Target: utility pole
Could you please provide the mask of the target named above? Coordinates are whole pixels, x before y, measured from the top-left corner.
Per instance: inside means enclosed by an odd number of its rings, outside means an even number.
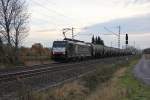
[[[74,40],[74,28],[72,27],[71,31],[72,29],[72,40]]]
[[[134,48],[136,48],[136,44],[134,39]]]
[[[118,29],[119,28],[118,40],[118,48],[120,48],[120,37],[121,31],[121,27],[119,25]]]
[[[114,32],[105,27],[103,28],[106,30],[109,32],[110,32],[116,36],[118,37],[118,48],[120,48],[120,41],[121,31],[121,27],[120,24],[118,28],[119,28],[118,34],[117,34]]]

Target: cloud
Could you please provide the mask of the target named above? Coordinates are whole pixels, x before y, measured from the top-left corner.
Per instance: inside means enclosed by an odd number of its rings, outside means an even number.
[[[119,19],[108,21],[109,22],[99,23],[88,27],[88,29],[84,32],[87,33],[87,32],[94,33],[107,33],[109,32],[105,30],[104,27],[106,27],[115,32],[118,29],[116,29],[118,25],[120,25],[122,29],[122,32],[132,34],[138,33],[139,34],[146,33],[150,33],[150,14],[145,14],[147,15],[136,16],[128,18]]]
[[[150,0],[126,0],[122,1],[124,3],[124,7],[126,7],[136,5],[142,6],[142,5],[150,3]]]
[[[129,39],[129,43],[130,45],[134,45],[134,41],[136,41],[136,44],[138,47],[145,48],[150,46],[149,42],[150,30],[150,14],[148,14],[144,15],[136,16],[132,17],[119,19],[108,21],[109,22],[100,23],[90,26],[86,29],[82,30],[79,34],[87,34],[91,33],[96,36],[100,35],[101,37],[104,41],[107,46],[110,46],[112,42],[112,46],[114,47],[117,47],[117,43],[118,39],[116,36],[110,35],[102,35],[105,34],[111,34],[110,32],[103,28],[106,27],[115,33],[118,33],[118,25],[122,26],[121,27],[121,34],[123,34],[128,33],[130,38]],[[125,45],[125,35],[121,35],[121,44],[122,46]],[[92,35],[91,36],[87,35],[87,37],[83,38],[78,38],[88,42],[91,39]]]
[[[149,3],[150,1],[150,0],[133,0],[133,4],[134,3]],[[132,0],[131,0],[131,1],[132,1]]]

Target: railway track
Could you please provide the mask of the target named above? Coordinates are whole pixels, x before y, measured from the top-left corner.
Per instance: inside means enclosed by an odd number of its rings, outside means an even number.
[[[19,88],[23,85],[27,86],[32,87],[32,90],[39,90],[44,89],[48,87],[54,86],[66,80],[74,78],[86,73],[95,69],[97,64],[107,63],[111,63],[115,61],[117,61],[117,59],[124,59],[124,57],[118,58],[109,58],[93,60],[85,61],[81,62],[69,63],[58,63],[47,65],[38,66],[25,69],[23,68],[19,70],[17,68],[17,70],[2,72],[0,74],[0,100],[1,100],[1,97],[8,97],[8,94],[10,97],[10,94],[17,93]]]
[[[48,72],[52,72],[66,70],[69,68],[70,68],[70,65],[72,68],[72,65],[77,65],[81,63],[73,63],[75,64],[70,64],[56,65],[58,64],[52,65],[45,65],[39,66],[35,68],[22,70],[11,72],[6,72],[8,73],[5,72],[0,74],[0,83],[5,82],[13,81],[14,80],[18,78],[24,78],[31,77],[35,75],[44,73]]]
[[[18,66],[13,68],[3,69],[0,70],[0,75],[5,73],[14,72],[25,70],[36,69],[42,67],[51,66],[56,64],[60,64],[57,62],[52,62],[54,63],[46,64],[37,65],[29,66]]]

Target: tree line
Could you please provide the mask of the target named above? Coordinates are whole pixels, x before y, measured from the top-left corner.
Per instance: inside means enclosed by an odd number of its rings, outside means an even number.
[[[5,63],[14,63],[12,64],[18,63],[19,59],[19,45],[20,47],[22,43],[25,38],[27,37],[29,29],[28,24],[29,18],[29,14],[27,10],[27,6],[25,0],[0,0],[0,63],[4,62]]]
[[[101,36],[96,36],[95,38],[94,34],[92,38],[92,43],[95,44],[104,45],[104,41],[99,37]]]

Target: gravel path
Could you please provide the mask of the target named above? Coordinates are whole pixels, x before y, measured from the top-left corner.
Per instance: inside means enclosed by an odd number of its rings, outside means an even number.
[[[137,78],[143,82],[148,85],[150,85],[150,59],[148,60],[149,59],[145,59],[144,55],[139,62],[135,67],[134,70],[134,74]]]

